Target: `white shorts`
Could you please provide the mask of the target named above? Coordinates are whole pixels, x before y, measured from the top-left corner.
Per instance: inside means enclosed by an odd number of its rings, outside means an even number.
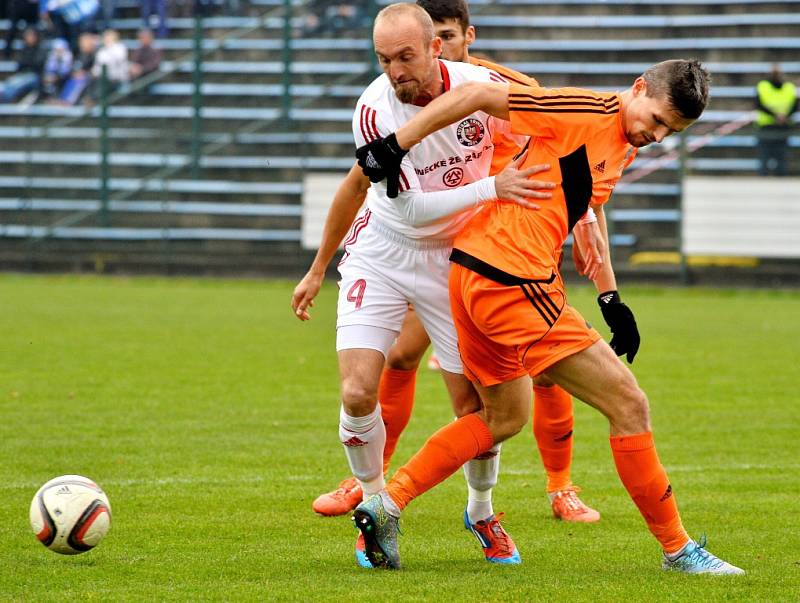
[[[463,370],[458,350],[456,331],[451,315],[448,290],[449,260],[452,244],[451,240],[410,239],[380,224],[368,210],[357,219],[355,227],[345,246],[345,254],[338,268],[341,275],[337,314],[337,350],[358,348],[379,349],[386,355],[395,337],[386,337],[385,332],[399,333],[410,302],[414,308],[431,340],[441,366],[445,371],[462,374]],[[362,327],[374,327],[374,334]]]

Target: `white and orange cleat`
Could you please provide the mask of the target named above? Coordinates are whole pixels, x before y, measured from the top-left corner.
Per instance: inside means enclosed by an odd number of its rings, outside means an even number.
[[[314,500],[312,504],[312,509],[317,513],[324,516],[337,516],[344,515],[355,509],[355,508],[362,500],[363,495],[361,486],[356,478],[351,477],[342,481],[336,490],[321,495]]]
[[[590,523],[600,521],[600,513],[584,504],[578,497],[577,493],[580,489],[576,486],[571,486],[568,488],[547,494],[550,500],[553,513],[556,518],[565,521]]]

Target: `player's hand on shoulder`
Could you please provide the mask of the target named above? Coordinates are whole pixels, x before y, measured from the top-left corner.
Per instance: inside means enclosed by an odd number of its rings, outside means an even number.
[[[356,156],[363,173],[374,183],[387,179],[387,195],[391,198],[397,197],[399,186],[400,167],[403,157],[409,152],[398,145],[394,132],[385,138],[378,138],[357,149]]]
[[[601,293],[597,299],[604,318],[612,333],[612,338],[609,344],[613,351],[619,356],[626,355],[628,363],[632,363],[640,345],[640,336],[634,315],[629,307],[622,302],[617,290]]]
[[[537,164],[524,169],[519,169],[525,157],[524,153],[509,164],[495,176],[495,186],[497,197],[502,200],[513,201],[529,209],[539,209],[539,205],[531,201],[532,198],[541,199],[547,199],[552,197],[551,189],[555,188],[555,183],[531,179],[534,174],[549,170],[550,166],[546,164]]]
[[[318,273],[309,271],[298,284],[295,288],[292,296],[291,305],[294,312],[297,318],[302,321],[310,320],[311,316],[308,311],[314,304],[314,299],[320,290],[324,277],[324,273]]]

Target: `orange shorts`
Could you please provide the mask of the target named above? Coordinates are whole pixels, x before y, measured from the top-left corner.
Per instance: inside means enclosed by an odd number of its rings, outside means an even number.
[[[554,274],[550,282],[533,282],[517,285],[503,285],[457,264],[451,264],[449,283],[451,309],[458,336],[458,345],[466,376],[486,387],[511,380],[526,374],[537,375],[556,362],[589,347],[601,337],[566,300],[563,283],[560,275]]]

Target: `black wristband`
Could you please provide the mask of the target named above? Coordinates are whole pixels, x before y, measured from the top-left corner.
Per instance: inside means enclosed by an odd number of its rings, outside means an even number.
[[[389,151],[390,151],[395,155],[401,157],[406,155],[408,151],[401,148],[398,143],[394,132],[384,138],[384,143]]]
[[[621,303],[621,299],[619,294],[617,290],[612,290],[600,294],[597,299],[597,301],[601,308],[604,306]]]

